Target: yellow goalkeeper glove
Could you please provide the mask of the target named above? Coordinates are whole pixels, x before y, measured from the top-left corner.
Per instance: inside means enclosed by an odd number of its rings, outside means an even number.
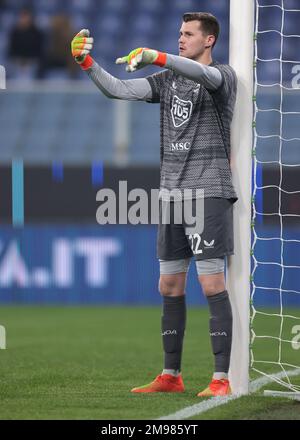
[[[133,50],[126,56],[116,59],[116,64],[123,64],[127,62],[126,71],[133,72],[146,66],[147,65],[152,64],[157,65],[161,67],[165,66],[167,58],[167,54],[160,52],[156,50],[145,48],[138,48]]]
[[[93,63],[93,59],[89,54],[93,47],[94,39],[90,35],[90,31],[87,29],[82,29],[73,39],[71,43],[71,49],[72,55],[77,63],[85,70],[89,68]]]

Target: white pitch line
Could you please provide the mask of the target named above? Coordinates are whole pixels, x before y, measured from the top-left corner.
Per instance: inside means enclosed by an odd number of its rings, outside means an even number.
[[[222,396],[210,398],[209,399],[185,408],[169,415],[158,418],[157,420],[182,420],[187,419],[195,415],[198,415],[216,407],[226,404],[231,401],[235,400],[241,397],[241,395],[231,395],[222,397]],[[273,382],[273,377],[263,376],[255,380],[250,383],[249,392],[251,394],[257,391],[261,388],[269,383]],[[296,369],[298,370],[293,370],[279,373],[272,376],[278,378],[286,377],[286,375],[291,376],[296,376],[300,374],[300,369]]]

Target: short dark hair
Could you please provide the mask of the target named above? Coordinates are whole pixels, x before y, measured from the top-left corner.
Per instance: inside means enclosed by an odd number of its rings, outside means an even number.
[[[220,32],[220,26],[218,21],[216,17],[209,13],[201,12],[188,12],[183,14],[183,20],[184,22],[195,21],[195,20],[200,22],[201,24],[201,28],[202,32],[206,35],[214,35],[215,39],[215,41],[212,46],[213,48],[216,43]]]

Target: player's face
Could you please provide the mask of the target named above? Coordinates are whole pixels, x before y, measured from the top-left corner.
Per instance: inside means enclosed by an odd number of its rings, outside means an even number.
[[[202,56],[207,48],[211,47],[214,41],[214,36],[211,35],[207,36],[204,35],[201,29],[201,24],[198,20],[193,20],[195,21],[183,22],[179,32],[179,41],[178,39],[179,47],[179,55],[188,58],[195,60]]]

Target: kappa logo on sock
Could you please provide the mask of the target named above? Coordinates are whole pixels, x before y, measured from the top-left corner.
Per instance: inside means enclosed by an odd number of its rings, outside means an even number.
[[[165,330],[162,334],[162,336],[171,335],[177,335],[177,331],[175,329],[173,330]]]
[[[223,332],[214,332],[210,333],[210,336],[216,337],[217,336],[227,336],[227,334],[224,330]]]

